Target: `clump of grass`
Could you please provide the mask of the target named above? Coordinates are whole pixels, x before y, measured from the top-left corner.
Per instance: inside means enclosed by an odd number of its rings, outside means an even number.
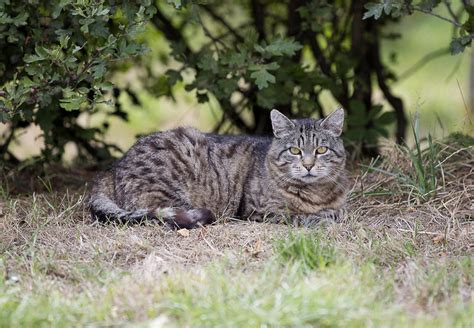
[[[285,239],[276,240],[275,247],[277,256],[282,263],[293,263],[298,262],[306,269],[314,270],[315,269],[325,268],[330,265],[336,262],[336,253],[334,247],[325,242],[325,240],[316,234],[292,233]]]
[[[440,186],[438,177],[443,175],[443,170],[440,158],[440,149],[433,141],[430,134],[426,139],[427,145],[423,148],[419,130],[419,116],[415,115],[412,125],[412,132],[415,145],[412,147],[406,144],[396,148],[401,152],[402,156],[409,164],[409,169],[403,169],[395,163],[389,163],[390,169],[377,168],[378,158],[372,161],[368,167],[368,171],[374,171],[395,178],[402,192],[409,196],[415,195],[419,201],[423,202],[428,200],[435,196]]]
[[[419,118],[416,114],[412,126],[412,131],[416,148],[413,149],[407,146],[403,147],[409,157],[414,171],[408,172],[399,175],[400,182],[413,189],[422,200],[426,200],[434,196],[438,187],[438,182],[437,175],[441,173],[442,168],[438,156],[439,150],[435,147],[430,134],[427,139],[428,144],[426,148],[422,150],[421,145],[421,140],[419,130]]]

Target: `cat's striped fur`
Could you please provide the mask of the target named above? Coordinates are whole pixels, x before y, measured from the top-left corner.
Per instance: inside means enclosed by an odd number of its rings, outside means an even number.
[[[217,216],[226,216],[259,219],[267,215],[279,216],[286,215],[307,218],[318,217],[318,213],[338,210],[344,207],[348,186],[345,170],[345,152],[340,136],[344,115],[343,109],[338,109],[324,120],[305,119],[301,120],[290,120],[274,109],[271,114],[274,137],[227,136],[202,133],[192,128],[181,128],[153,134],[142,138],[109,170],[98,177],[93,185],[89,200],[90,209],[93,217],[99,220],[140,221],[144,219],[159,219],[174,226],[190,228],[213,222]],[[326,149],[324,154],[315,153],[316,149],[320,151]],[[296,148],[300,150],[300,154],[293,154]]]

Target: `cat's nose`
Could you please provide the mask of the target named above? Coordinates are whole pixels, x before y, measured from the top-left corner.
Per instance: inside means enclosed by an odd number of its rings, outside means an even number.
[[[302,163],[303,166],[309,171],[311,170],[314,165],[314,163]]]

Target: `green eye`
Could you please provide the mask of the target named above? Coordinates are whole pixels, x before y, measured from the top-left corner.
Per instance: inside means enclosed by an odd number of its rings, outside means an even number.
[[[298,155],[301,154],[301,150],[299,148],[295,147],[290,147],[289,149],[290,153],[294,155]]]
[[[316,150],[316,153],[319,154],[323,154],[327,152],[328,148],[323,146],[322,147],[318,147]]]

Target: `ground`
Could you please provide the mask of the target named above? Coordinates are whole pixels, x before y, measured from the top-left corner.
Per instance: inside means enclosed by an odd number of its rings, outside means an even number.
[[[239,221],[225,218],[213,225],[193,230],[170,230],[155,224],[128,226],[101,225],[92,222],[84,206],[87,183],[94,173],[90,170],[46,167],[41,173],[27,169],[5,170],[2,176],[0,204],[0,327],[133,325],[158,327],[195,326],[305,326],[350,327],[382,326],[395,327],[472,327],[474,323],[473,287],[474,283],[474,204],[474,152],[472,139],[457,136],[425,147],[419,154],[402,147],[385,145],[382,159],[364,164],[350,163],[353,185],[348,203],[348,215],[339,223],[326,222],[311,228],[299,228],[288,225]]]

